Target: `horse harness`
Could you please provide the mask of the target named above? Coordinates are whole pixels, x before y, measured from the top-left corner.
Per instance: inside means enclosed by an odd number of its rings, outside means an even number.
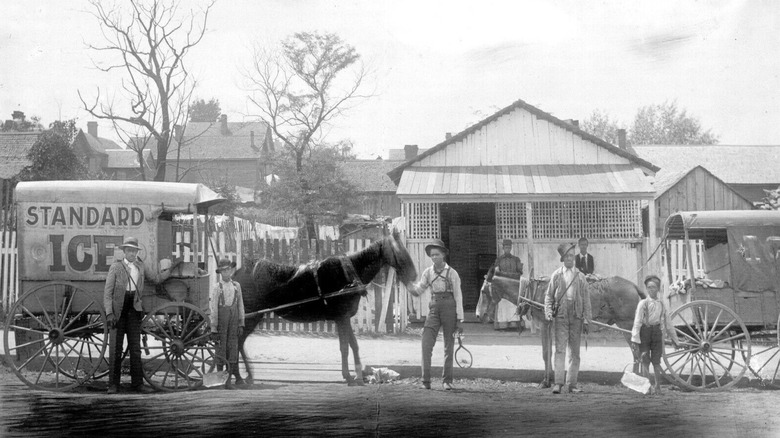
[[[349,258],[345,256],[340,256],[339,259],[347,281],[347,285],[341,290],[353,288],[362,295],[366,294],[367,290],[365,285],[360,278],[354,266]],[[318,260],[312,267],[312,272],[314,277],[317,290],[320,299],[324,305],[328,304],[325,295],[322,291],[317,273],[321,263]]]

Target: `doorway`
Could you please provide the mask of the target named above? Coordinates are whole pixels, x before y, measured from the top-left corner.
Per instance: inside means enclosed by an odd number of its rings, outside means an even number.
[[[442,238],[449,248],[450,252],[448,263],[457,271],[461,279],[461,286],[463,297],[464,316],[475,317],[474,313],[478,301],[483,278],[496,256],[495,207],[493,203],[471,203],[465,204],[447,203],[440,206]]]

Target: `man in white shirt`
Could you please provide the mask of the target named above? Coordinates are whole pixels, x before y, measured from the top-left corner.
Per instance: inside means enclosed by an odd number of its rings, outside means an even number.
[[[116,260],[109,268],[104,289],[104,306],[106,314],[106,323],[111,330],[109,346],[109,394],[117,393],[121,377],[121,360],[123,352],[123,339],[127,336],[131,368],[132,390],[138,392],[150,392],[151,390],[143,385],[143,373],[141,365],[141,350],[140,346],[141,322],[143,318],[142,295],[146,280],[158,284],[170,277],[170,270],[166,269],[158,274],[137,257],[140,249],[138,239],[128,236],[120,247],[124,254],[123,260]]]
[[[553,393],[560,394],[565,383],[570,393],[579,393],[583,391],[577,386],[577,381],[580,362],[580,344],[582,331],[588,331],[588,322],[592,317],[591,306],[586,277],[579,270],[574,267],[574,255],[573,251],[576,246],[572,244],[560,244],[557,250],[564,265],[553,272],[545,297],[545,315],[548,321],[555,321],[555,336],[556,346],[554,358],[554,366],[555,382]],[[569,367],[567,374],[564,370],[567,346],[569,350]]]
[[[642,372],[647,378],[649,374],[649,365],[652,361],[654,372],[654,388],[656,392],[660,392],[660,361],[663,354],[664,339],[669,338],[676,346],[678,342],[675,330],[668,317],[668,313],[663,303],[659,298],[661,283],[660,278],[654,275],[649,275],[644,282],[648,296],[639,302],[636,309],[631,341],[638,345],[642,360]]]

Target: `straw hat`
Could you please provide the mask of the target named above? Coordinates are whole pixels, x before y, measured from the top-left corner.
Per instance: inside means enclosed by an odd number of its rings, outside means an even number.
[[[654,275],[649,275],[644,279],[644,283],[646,286],[648,282],[655,282],[658,287],[660,288],[661,284],[661,280],[658,276]]]
[[[425,250],[426,254],[430,257],[430,253],[431,249],[437,248],[443,251],[444,255],[445,254],[449,253],[445,245],[442,240],[438,239],[434,239],[431,243],[425,246]]]
[[[562,243],[558,246],[557,250],[560,255],[560,261],[563,262],[564,258],[565,255],[569,252],[576,248],[576,245],[571,243]]]
[[[226,258],[221,258],[218,262],[215,272],[219,273],[227,269],[236,267],[236,262],[230,260]]]
[[[119,248],[123,250],[126,248],[133,248],[139,250],[141,250],[140,245],[139,247],[138,239],[134,237],[127,237],[124,241],[119,247]]]

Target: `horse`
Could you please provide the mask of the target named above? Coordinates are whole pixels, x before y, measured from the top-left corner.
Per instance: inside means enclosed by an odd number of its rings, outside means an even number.
[[[279,264],[263,259],[256,261],[250,269],[241,268],[233,277],[241,286],[246,317],[244,332],[239,336],[238,345],[247,373],[247,381],[252,383],[253,379],[244,347],[246,339],[263,318],[265,312],[260,311],[287,305],[291,306],[273,311],[276,315],[294,322],[334,321],[337,329],[342,362],[342,376],[350,386],[363,384],[363,369],[359,355],[358,344],[350,320],[357,312],[360,299],[366,294],[364,286],[361,293],[346,293],[331,297],[325,295],[351,287],[360,289],[362,285],[370,283],[383,267],[388,266],[395,268],[401,281],[409,287],[417,276],[416,268],[409,254],[401,242],[399,235],[395,233],[373,243],[361,251],[345,256],[336,256],[301,266]],[[350,346],[353,353],[356,377],[351,377],[348,364],[348,355]]]
[[[491,283],[484,282],[481,292],[486,298],[481,301],[488,303],[478,310],[480,319],[485,320],[485,316],[490,314],[501,299],[505,299],[517,304],[521,315],[529,312],[534,322],[541,326],[542,353],[545,366],[544,376],[539,388],[550,388],[553,372],[552,351],[553,335],[553,322],[546,319],[543,308],[523,301],[519,296],[543,305],[550,277],[535,279],[522,278],[519,280],[496,275]],[[639,353],[631,341],[629,334],[634,322],[635,311],[639,301],[646,297],[645,293],[632,282],[616,275],[599,280],[589,275],[588,280],[588,288],[593,314],[593,320],[623,329],[623,334],[632,352],[636,369]]]

